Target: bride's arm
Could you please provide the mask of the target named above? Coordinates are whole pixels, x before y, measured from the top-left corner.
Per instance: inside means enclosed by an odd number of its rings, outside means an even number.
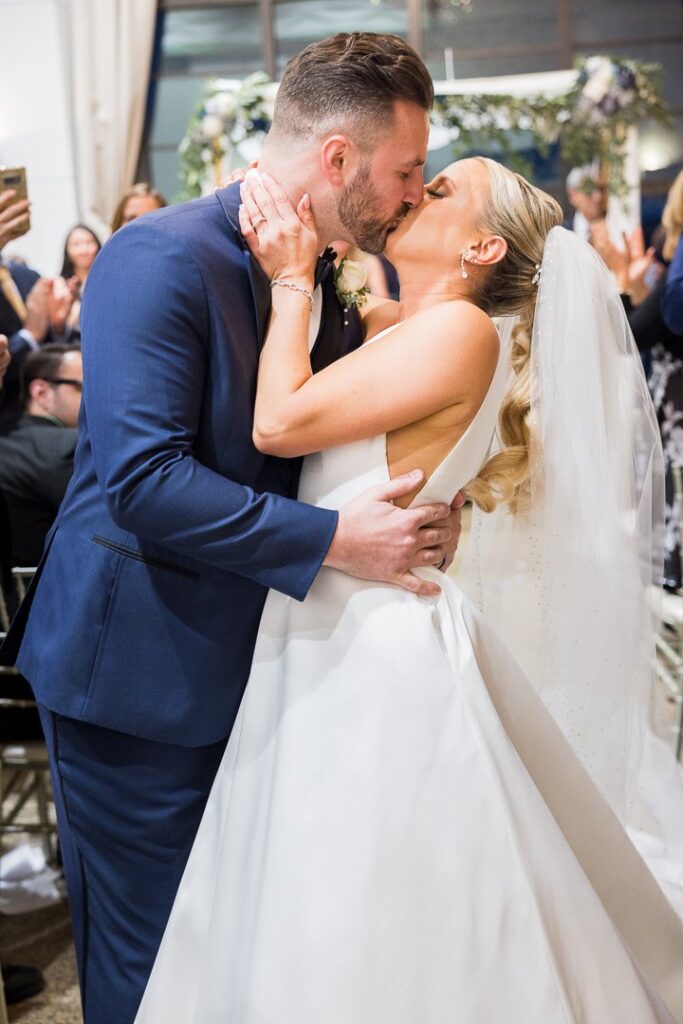
[[[312,289],[313,218],[304,203],[295,214],[283,193],[269,179],[267,194],[256,183],[251,192],[245,188],[241,224],[246,240],[267,271],[297,287],[273,286],[271,319],[260,361],[253,434],[256,447],[263,452],[284,456],[298,456],[384,433],[420,420],[446,407],[461,406],[463,422],[469,420],[483,399],[494,372],[498,355],[498,336],[489,318],[480,309],[464,301],[450,301],[425,309],[371,345],[365,345],[313,376],[308,349],[310,302],[304,293]],[[299,245],[296,232],[309,238]],[[253,229],[252,221],[258,222],[258,237]]]

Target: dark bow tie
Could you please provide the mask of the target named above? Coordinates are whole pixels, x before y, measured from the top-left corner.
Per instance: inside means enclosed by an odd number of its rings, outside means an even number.
[[[324,251],[317,261],[314,279],[314,286],[316,287],[324,282],[330,273],[334,268],[334,264],[337,254],[329,245]]]

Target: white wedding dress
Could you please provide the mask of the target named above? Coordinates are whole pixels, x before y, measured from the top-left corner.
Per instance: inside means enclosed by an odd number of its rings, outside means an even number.
[[[454,582],[433,570],[420,570],[443,586],[442,597],[429,600],[323,568],[303,604],[271,591],[265,607],[250,679],[191,854],[136,1024],[646,1024],[683,1022],[683,927],[514,659]],[[338,509],[371,485],[389,480],[384,435],[307,457],[301,479],[300,500]],[[502,356],[487,397],[469,430],[428,481],[418,500],[447,500],[476,474],[490,447],[507,371]]]

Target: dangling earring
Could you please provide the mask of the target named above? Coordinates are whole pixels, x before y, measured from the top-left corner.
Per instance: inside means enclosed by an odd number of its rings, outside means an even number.
[[[460,262],[461,266],[461,278],[466,279],[470,276],[465,268],[465,261],[466,257],[469,257],[470,251],[468,248],[461,253],[461,258]]]

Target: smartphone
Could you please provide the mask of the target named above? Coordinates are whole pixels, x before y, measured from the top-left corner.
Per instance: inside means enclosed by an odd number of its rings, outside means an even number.
[[[6,168],[8,167],[0,167],[0,194],[5,191],[10,190],[14,190],[16,194],[14,201],[27,200],[28,198],[26,171],[25,167]]]

